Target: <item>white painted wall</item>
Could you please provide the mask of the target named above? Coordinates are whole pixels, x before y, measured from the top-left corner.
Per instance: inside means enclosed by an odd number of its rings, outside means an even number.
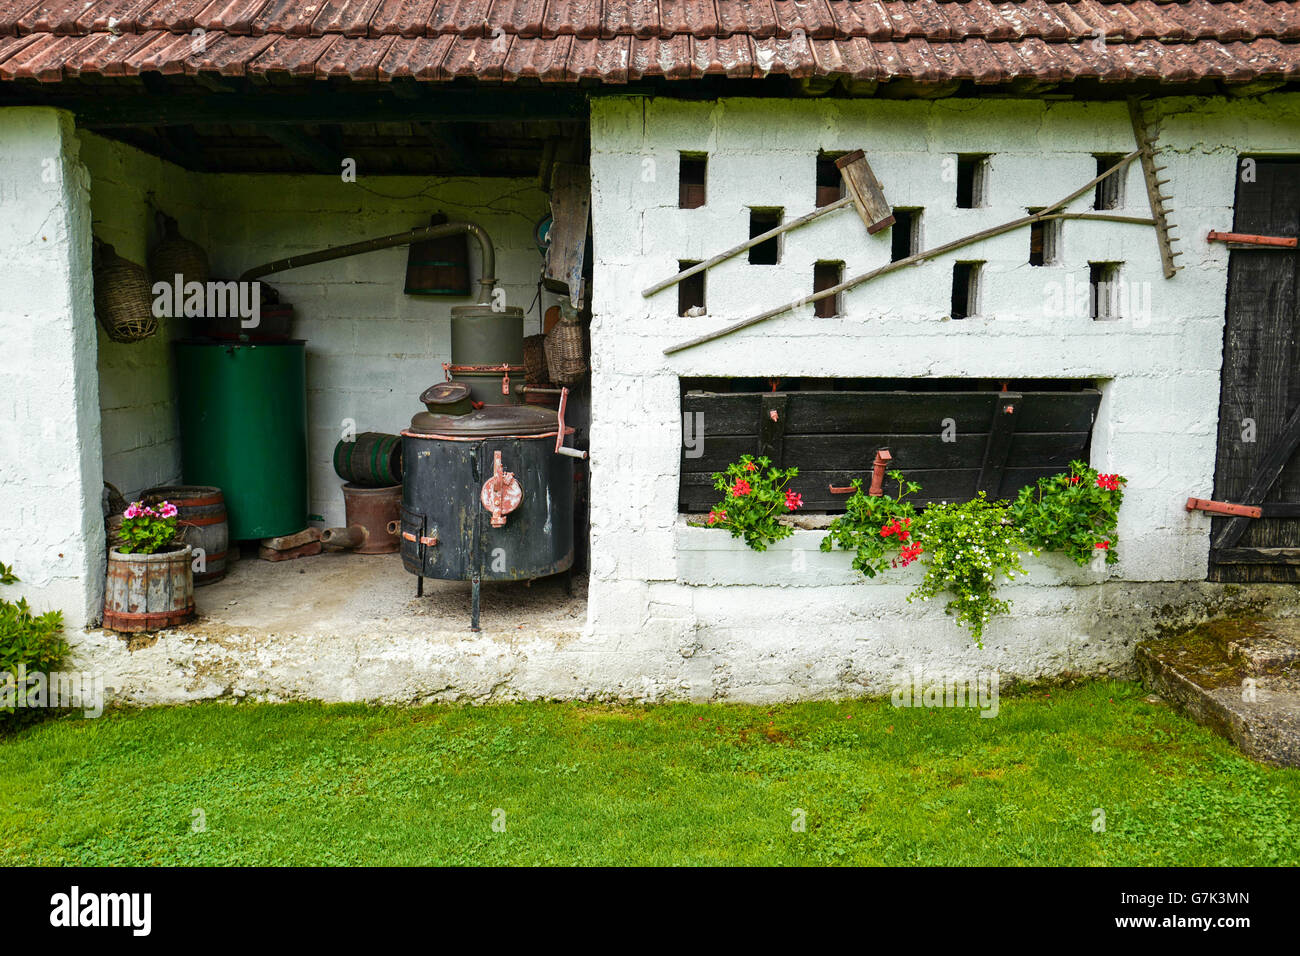
[[[101,463],[94,321],[90,270],[89,185],[78,159],[78,143],[69,114],[42,108],[0,109],[0,277],[0,500],[0,561],[13,566],[22,584],[5,590],[6,599],[26,595],[36,612],[60,608],[70,629],[80,628],[99,616],[104,576],[104,531],[100,507]]]
[[[180,320],[161,318],[157,334],[136,343],[116,343],[97,325],[100,408],[103,425],[104,478],[130,499],[146,488],[179,480],[181,473],[180,440],[176,401],[176,378],[170,343],[181,331]],[[89,173],[94,234],[127,259],[147,268],[147,253],[158,241],[153,211],[158,208],[177,220],[183,236],[203,242],[204,214],[199,177],[175,165],[121,143],[80,130],[80,157]]]
[[[666,357],[663,348],[811,292],[814,261],[842,258],[848,277],[889,262],[889,233],[869,237],[851,209],[835,213],[785,236],[779,266],[752,266],[742,255],[708,272],[708,316],[678,318],[673,290],[646,301],[639,290],[675,272],[678,259],[703,259],[748,237],[748,206],[783,206],[787,220],[813,210],[817,151],[864,149],[892,205],[924,207],[924,247],[932,247],[1053,203],[1094,177],[1093,153],[1126,153],[1134,144],[1124,103],[944,100],[931,102],[722,100],[714,103],[610,97],[593,100],[592,161],[595,248],[593,358],[591,627],[600,635],[624,634],[640,645],[683,643],[693,674],[716,692],[756,699],[831,692],[845,673],[869,684],[916,662],[946,667],[992,665],[1028,675],[1122,663],[1134,632],[1110,616],[1146,602],[1132,582],[1203,581],[1208,553],[1208,518],[1182,509],[1188,494],[1207,495],[1212,487],[1228,251],[1202,237],[1231,223],[1236,155],[1245,151],[1300,150],[1296,97],[1269,97],[1257,102],[1169,100],[1160,141],[1186,266],[1171,282],[1162,277],[1154,233],[1147,226],[1066,222],[1061,266],[1029,267],[1027,229],[850,290],[841,318],[815,319],[809,307],[715,342]],[[1121,560],[1104,583],[1040,563],[1030,581],[1007,589],[1018,613],[992,622],[983,653],[942,613],[941,602],[908,606],[899,574],[868,582],[827,567],[851,556],[815,554],[821,533],[803,532],[768,556],[753,556],[723,532],[685,528],[676,513],[681,427],[677,378],[700,375],[918,377],[1059,377],[1096,379],[1104,392],[1091,455],[1094,466],[1130,477],[1120,522]],[[1125,279],[1150,292],[1150,315],[1100,324],[1082,313],[1049,315],[1048,283],[1088,285],[1088,261],[1123,261]],[[943,160],[958,153],[993,153],[987,207],[959,210]],[[954,258],[986,260],[982,317],[947,321]],[[708,205],[691,211],[676,208],[678,151],[708,153]],[[1125,214],[1147,215],[1140,170],[1130,166]],[[1091,191],[1069,209],[1090,209]]]

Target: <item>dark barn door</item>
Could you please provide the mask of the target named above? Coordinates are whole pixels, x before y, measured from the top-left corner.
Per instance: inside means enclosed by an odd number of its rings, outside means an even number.
[[[1214,496],[1217,500],[1262,506],[1261,519],[1216,517],[1212,522],[1209,580],[1233,582],[1300,582],[1300,431],[1300,356],[1297,352],[1297,251],[1285,248],[1235,247],[1230,253],[1223,366]],[[1257,160],[1252,183],[1248,168],[1239,172],[1233,232],[1258,235],[1293,237],[1300,235],[1300,161]]]

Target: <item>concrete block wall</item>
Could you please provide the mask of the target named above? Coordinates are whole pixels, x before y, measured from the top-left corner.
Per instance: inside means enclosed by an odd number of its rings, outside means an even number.
[[[146,488],[179,480],[181,473],[179,424],[176,410],[177,386],[170,342],[184,331],[180,320],[161,318],[157,334],[136,343],[116,343],[96,324],[100,403],[103,426],[104,477],[130,499]],[[80,157],[90,176],[93,234],[113,246],[118,254],[147,268],[147,252],[159,241],[152,211],[159,209],[177,220],[182,236],[203,244],[205,236],[202,197],[198,176],[125,144],[80,131]]]
[[[811,305],[704,346],[665,356],[663,348],[810,293],[816,260],[842,260],[850,277],[890,261],[889,232],[870,238],[852,210],[842,210],[784,236],[779,265],[758,267],[739,256],[707,273],[707,316],[679,318],[672,290],[645,300],[639,290],[675,272],[678,260],[703,259],[748,237],[749,207],[781,207],[787,221],[814,210],[816,155],[864,148],[892,206],[923,207],[923,248],[933,247],[1061,200],[1096,175],[1095,154],[1124,154],[1135,148],[1124,103],[947,100],[931,102],[722,100],[708,103],[614,97],[592,101],[593,220],[597,261],[594,281],[591,624],[599,633],[613,620],[642,631],[668,621],[715,648],[715,674],[736,693],[801,694],[801,660],[856,660],[869,681],[895,665],[883,644],[861,632],[862,617],[885,622],[917,659],[977,666],[994,658],[1030,674],[1068,659],[1085,666],[1123,662],[1131,635],[1102,627],[1090,653],[1066,653],[1077,625],[1106,605],[1142,605],[1143,583],[1202,581],[1208,556],[1208,518],[1183,511],[1186,496],[1212,490],[1228,251],[1203,239],[1208,230],[1230,225],[1239,153],[1300,150],[1300,99],[1278,95],[1255,101],[1162,100],[1161,159],[1170,165],[1173,220],[1181,229],[1184,271],[1164,280],[1154,233],[1148,226],[1065,221],[1058,264],[1030,267],[1028,229],[1009,233],[850,290],[838,318],[814,318]],[[985,638],[999,652],[981,656],[936,605],[907,606],[896,583],[853,581],[826,571],[826,586],[790,587],[768,575],[736,578],[751,559],[740,541],[684,527],[676,512],[681,435],[678,378],[704,375],[854,377],[1084,378],[1096,381],[1104,393],[1091,451],[1092,464],[1130,477],[1120,524],[1121,562],[1106,574],[1080,577],[1052,564],[1038,565],[1032,583],[1008,588],[1020,611],[993,624]],[[1088,286],[1090,262],[1119,262],[1136,306],[1118,321],[1099,322],[1063,303],[1064,293]],[[955,259],[984,261],[980,315],[959,322],[949,319],[952,267]],[[990,155],[985,206],[956,209],[955,158],[963,152]],[[707,204],[691,211],[678,208],[678,157],[682,151],[708,154]],[[1129,165],[1121,215],[1148,216],[1140,168]],[[799,534],[809,568],[821,534]],[[1091,189],[1067,208],[1090,211]],[[761,659],[773,664],[765,676],[753,670]],[[697,533],[718,539],[699,549]],[[739,692],[736,681],[763,684]]]

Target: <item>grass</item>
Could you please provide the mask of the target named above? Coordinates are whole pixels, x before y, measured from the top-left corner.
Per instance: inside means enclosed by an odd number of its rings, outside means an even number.
[[[0,864],[797,864],[1295,865],[1300,863],[1300,771],[1261,768],[1216,736],[1144,697],[1134,684],[1111,682],[1003,696],[998,718],[981,719],[971,710],[896,709],[886,700],[807,703],[769,707],[676,704],[644,707],[543,703],[478,707],[381,708],[361,705],[215,704],[109,712],[97,720],[60,719],[28,728],[0,743]],[[1105,832],[1094,832],[1094,808],[1105,810]],[[806,832],[793,830],[798,809],[806,814]]]

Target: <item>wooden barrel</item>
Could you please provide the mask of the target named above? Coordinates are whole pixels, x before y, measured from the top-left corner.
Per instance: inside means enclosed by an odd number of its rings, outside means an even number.
[[[470,295],[471,285],[469,269],[468,235],[461,233],[452,236],[410,243],[404,292],[409,295],[435,295],[461,297]],[[431,217],[430,225],[442,225],[448,218],[439,212]]]
[[[402,447],[400,436],[371,432],[357,434],[353,440],[340,440],[334,451],[333,461],[336,474],[343,480],[362,487],[388,487],[402,484]]]
[[[152,631],[179,625],[193,618],[195,614],[191,562],[194,556],[191,547],[187,545],[175,550],[150,554],[123,554],[114,549],[109,552],[103,620],[103,626],[112,630],[130,632]]]
[[[150,506],[166,499],[178,508],[178,527],[185,529],[181,541],[196,550],[203,549],[203,570],[193,573],[196,586],[211,583],[223,578],[227,571],[229,532],[226,503],[221,489],[210,486],[160,486],[144,490],[141,498]]]

